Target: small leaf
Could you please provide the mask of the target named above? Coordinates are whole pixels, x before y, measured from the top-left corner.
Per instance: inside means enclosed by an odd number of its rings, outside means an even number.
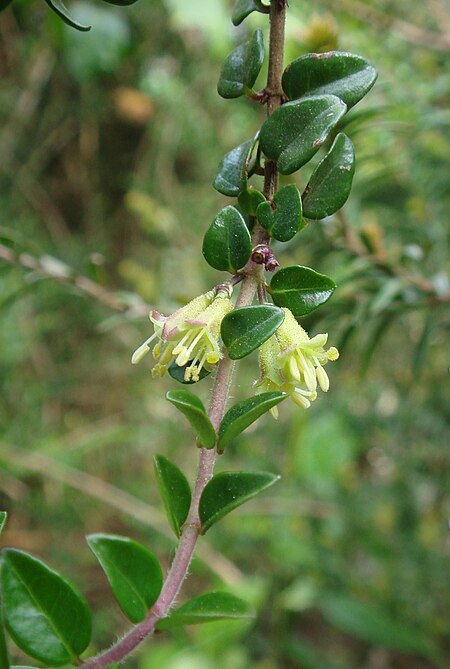
[[[190,486],[185,476],[177,466],[161,454],[154,457],[154,463],[155,471],[161,494],[167,515],[171,526],[177,536],[180,536],[182,527],[187,518],[191,502],[191,493]]]
[[[86,538],[89,546],[95,555],[106,575],[115,596],[122,610],[131,622],[138,623],[144,619],[148,611],[156,601],[161,591],[163,580],[162,570],[156,557],[146,548],[140,544],[128,538],[120,536],[103,534],[91,534]]]
[[[321,219],[334,213],[344,205],[350,193],[355,169],[355,160],[353,144],[345,134],[339,132],[330,150],[324,158],[315,169],[303,194],[303,213],[307,218],[316,219]]]
[[[219,95],[227,99],[239,97],[245,93],[247,89],[252,89],[259,73],[264,59],[264,48],[262,30],[256,30],[251,38],[247,41],[240,45],[229,54],[224,63],[221,72],[217,88]]]
[[[196,624],[212,622],[227,619],[252,619],[254,616],[248,604],[243,600],[227,592],[211,592],[195,597],[187,602],[179,608],[171,612],[169,616],[160,620],[157,624],[157,629],[169,629],[189,624]]]
[[[280,269],[272,278],[270,286],[270,293],[276,305],[287,308],[298,318],[311,312],[327,301],[331,297],[337,285],[330,278],[307,267],[296,265]]]
[[[187,367],[192,363],[189,361],[183,366],[178,366],[174,360],[168,367],[168,373],[172,378],[180,383],[187,385],[193,384],[199,382],[189,378],[188,382],[185,379],[185,371]],[[202,368],[199,373],[199,380],[201,380],[210,374],[212,372],[203,367]]]
[[[264,5],[258,0],[237,0],[233,10],[232,17],[232,21],[233,25],[237,26],[251,13],[255,11],[263,13],[268,13],[269,7]]]
[[[1,511],[0,512],[0,533],[1,533],[5,525],[7,518],[7,512]]]
[[[282,78],[283,89],[290,100],[306,96],[311,96],[329,94],[339,97],[350,108],[363,98],[375,83],[377,76],[377,71],[368,61],[360,56],[346,52],[331,51],[319,54],[312,53],[299,57],[287,66]]]
[[[222,452],[224,447],[256,420],[270,409],[287,397],[286,393],[278,392],[265,392],[237,403],[228,410],[220,424],[219,433],[218,451]]]
[[[216,441],[216,434],[213,426],[209,418],[206,413],[203,403],[196,395],[187,390],[180,389],[166,392],[166,399],[172,403],[175,407],[185,415],[196,433],[200,444],[206,448],[214,448]]]
[[[265,195],[250,185],[249,188],[240,192],[238,196],[238,203],[242,210],[247,214],[251,216],[255,216],[257,208],[259,204],[266,201]]]
[[[202,524],[201,534],[205,534],[208,529],[231,511],[255,496],[260,492],[274,484],[281,477],[267,472],[223,472],[214,476],[206,486],[200,498],[199,513]]]
[[[235,309],[224,318],[221,325],[221,335],[224,343],[227,348],[230,358],[234,360],[243,358],[249,354],[257,348],[275,332],[284,320],[284,314],[281,309],[272,305],[257,305],[253,306],[248,306]]]
[[[61,0],[44,0],[48,5],[65,23],[74,28],[80,31],[87,31],[91,30],[91,26],[87,26],[80,23],[73,18],[64,4]]]
[[[281,106],[266,120],[261,129],[260,138],[261,151],[269,158],[277,161],[279,171],[283,174],[290,174],[296,171],[310,160],[324,142],[341,117],[345,114],[346,106],[338,97],[330,95],[322,95],[287,103]]]
[[[91,619],[89,609],[83,597],[59,574],[51,569],[39,560],[22,551],[14,549],[4,549],[2,553],[2,560],[0,576],[2,589],[3,613],[6,626],[16,645],[29,655],[50,666],[56,666],[68,663],[76,663],[79,656],[88,646],[91,636]]]
[[[270,236],[282,242],[286,242],[293,238],[298,231],[304,226],[304,222],[302,218],[302,203],[300,194],[297,188],[293,183],[281,189],[275,194],[274,199],[275,210],[273,210],[269,202],[264,202],[259,205],[256,214],[259,222],[265,229],[269,231]]]
[[[256,137],[249,140],[236,147],[226,154],[219,165],[218,171],[213,183],[213,187],[219,192],[228,196],[235,197],[246,187],[249,170],[249,164],[258,135]]]
[[[205,234],[203,244],[203,254],[209,265],[216,269],[233,273],[245,266],[251,254],[252,247],[250,234],[242,216],[236,208],[230,205],[220,211],[216,216]]]

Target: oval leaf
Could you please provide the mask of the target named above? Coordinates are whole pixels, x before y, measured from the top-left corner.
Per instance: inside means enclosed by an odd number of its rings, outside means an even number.
[[[237,26],[251,13],[255,11],[263,13],[267,13],[270,11],[268,6],[264,6],[260,0],[237,0],[232,13],[232,21],[233,25]]]
[[[185,381],[185,371],[188,366],[192,364],[189,362],[182,366],[177,365],[175,361],[172,361],[168,368],[168,372],[171,377],[175,380],[182,384],[187,385],[198,383],[198,381],[190,379]],[[201,380],[210,374],[212,372],[203,367],[202,368],[199,373],[199,380]]]
[[[228,350],[229,357],[234,360],[243,358],[249,354],[257,348],[275,332],[284,320],[284,313],[278,307],[271,305],[257,305],[253,306],[248,306],[235,309],[224,318],[221,325],[221,335],[224,343]]]
[[[236,208],[230,205],[218,212],[206,233],[203,242],[203,254],[209,265],[216,269],[233,273],[245,266],[251,254],[252,247],[250,234],[242,216]]]
[[[255,216],[257,208],[261,203],[266,201],[265,195],[250,185],[249,188],[239,193],[238,199],[238,203],[242,210],[247,214],[251,216]]]
[[[346,106],[338,97],[331,95],[321,95],[287,103],[278,108],[263,124],[260,135],[260,148],[267,157],[278,162],[278,169],[283,174],[290,174],[296,171],[310,160],[324,142],[341,117],[345,114]]]
[[[146,548],[140,544],[128,538],[120,536],[103,534],[92,534],[87,537],[88,544],[98,560],[107,577],[115,597],[124,613],[132,623],[138,623],[144,619],[148,611],[156,601],[161,591],[163,580],[162,570],[156,557]]]
[[[205,534],[210,527],[231,511],[255,496],[260,492],[274,484],[281,477],[267,472],[223,472],[214,476],[207,484],[200,498],[199,513],[202,524],[201,534]]]
[[[297,188],[293,183],[279,190],[275,195],[273,201],[275,208],[274,210],[269,202],[264,202],[259,205],[256,213],[259,223],[269,232],[271,236],[279,241],[286,242],[293,238],[295,235],[304,225],[302,217],[302,203],[300,194]]]
[[[262,31],[257,29],[248,41],[240,45],[229,54],[224,63],[221,72],[217,88],[219,95],[225,98],[234,98],[239,97],[245,93],[247,89],[252,89],[259,73],[264,59],[264,47]]]
[[[1,533],[5,525],[7,518],[7,513],[3,511],[1,511],[0,514],[0,533]]]
[[[39,560],[22,551],[14,549],[6,549],[2,553],[1,577],[3,609],[5,624],[13,640],[24,652],[50,666],[56,666],[68,663],[77,663],[77,659],[89,644],[91,636],[91,619],[89,609],[83,597],[59,574],[51,569]]]
[[[186,416],[197,435],[200,444],[206,448],[214,448],[216,441],[216,434],[213,426],[209,418],[206,413],[204,406],[200,399],[192,393],[187,390],[173,390],[166,393],[166,399],[169,401]]]
[[[177,466],[161,454],[154,457],[154,463],[156,475],[166,512],[171,526],[177,536],[180,536],[182,527],[187,518],[191,502],[191,491],[190,486],[185,476]]]
[[[87,31],[91,30],[91,26],[87,26],[80,23],[73,18],[64,4],[61,0],[44,0],[48,5],[66,24],[80,31]]]
[[[316,219],[321,219],[334,213],[344,205],[350,193],[355,169],[355,160],[353,144],[345,134],[339,133],[336,138],[330,150],[321,162],[316,167],[303,194],[303,213],[307,218]]]
[[[281,269],[273,276],[270,286],[270,292],[275,303],[280,307],[286,307],[298,318],[311,312],[327,301],[331,297],[337,285],[330,278],[307,267],[296,265]]]
[[[300,57],[287,66],[282,78],[283,89],[289,99],[293,100],[301,97],[328,94],[335,95],[345,102],[348,108],[352,107],[365,96],[375,83],[377,76],[377,71],[368,61],[360,56],[346,52],[331,51],[319,54],[312,53]]]
[[[218,451],[222,452],[224,447],[256,420],[270,409],[287,397],[286,393],[278,392],[265,392],[237,403],[228,410],[220,424],[219,433]]]
[[[219,192],[227,196],[236,197],[242,190],[246,188],[249,168],[249,163],[257,138],[257,137],[249,140],[236,147],[226,154],[219,165],[218,171],[213,183],[213,187]]]
[[[211,592],[195,597],[187,602],[179,608],[171,612],[170,616],[160,620],[157,624],[157,629],[168,629],[189,624],[196,624],[212,622],[227,619],[249,619],[254,617],[249,605],[243,600],[227,592]]]

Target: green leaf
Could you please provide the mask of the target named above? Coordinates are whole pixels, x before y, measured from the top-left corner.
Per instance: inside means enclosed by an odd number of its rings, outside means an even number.
[[[103,0],[103,1],[113,5],[120,6],[129,6],[136,3],[138,1],[136,0]]]
[[[2,560],[0,576],[2,590],[3,612],[6,626],[16,645],[29,655],[50,666],[56,666],[68,663],[76,663],[79,656],[88,646],[91,636],[91,621],[90,612],[84,598],[59,574],[51,569],[39,560],[22,551],[14,549],[4,549],[2,553]]]
[[[61,0],[44,0],[48,5],[65,23],[74,28],[80,31],[87,31],[91,30],[91,26],[87,26],[80,23],[73,18],[64,4]]]
[[[219,165],[218,171],[213,183],[213,187],[219,192],[228,196],[235,197],[246,187],[249,170],[249,164],[259,133],[258,135],[236,147],[226,154]]]
[[[334,213],[344,205],[350,193],[355,169],[355,160],[353,144],[345,134],[339,132],[330,150],[321,162],[316,167],[302,196],[303,200],[303,213],[307,218],[316,219],[322,219]]]
[[[167,458],[161,455],[157,455],[154,459],[154,464],[156,476],[167,515],[171,526],[177,536],[180,536],[182,527],[187,518],[191,502],[191,493],[190,486],[186,478],[179,468]]]
[[[228,410],[220,424],[219,433],[218,451],[222,452],[224,447],[256,420],[270,409],[287,397],[286,393],[278,392],[265,392],[237,403]]]
[[[339,97],[350,108],[363,98],[375,83],[377,76],[377,71],[368,61],[360,56],[346,52],[331,51],[326,53],[317,54],[313,53],[299,57],[290,64],[283,73],[282,82],[283,89],[287,96],[291,100],[306,96],[329,94]]]
[[[286,307],[298,318],[311,312],[327,301],[331,297],[337,285],[328,277],[315,271],[310,268],[298,265],[279,269],[273,277],[270,284],[270,293],[275,304],[281,307]]]
[[[240,45],[229,54],[224,63],[221,72],[217,88],[219,95],[227,99],[239,97],[245,94],[246,90],[252,88],[260,71],[264,58],[264,48],[262,30],[256,30],[250,39],[244,43]]]
[[[233,25],[237,26],[251,13],[255,11],[263,13],[269,13],[269,7],[264,5],[258,0],[237,0],[233,10],[232,17],[232,21]]]
[[[171,612],[170,616],[160,620],[157,624],[157,629],[169,629],[189,624],[196,624],[212,622],[227,619],[250,619],[255,617],[248,604],[243,600],[227,592],[211,592],[195,597],[187,602],[179,608]]]
[[[243,218],[239,211],[234,207],[230,205],[220,211],[216,216],[205,234],[203,244],[203,254],[209,265],[218,270],[227,271],[234,273],[245,265],[250,257],[252,248],[250,234]]]
[[[230,358],[234,360],[243,358],[249,354],[257,348],[275,332],[284,320],[284,313],[278,307],[271,305],[257,305],[253,306],[248,306],[235,309],[224,318],[221,325],[221,335],[224,343],[227,348]]]
[[[126,537],[103,534],[92,534],[87,537],[88,545],[94,553],[106,575],[115,596],[122,610],[132,623],[138,623],[144,619],[148,611],[156,601],[161,591],[163,580],[162,570],[156,557],[144,546]]]
[[[266,201],[261,203],[258,207],[256,214],[259,222],[265,229],[269,231],[270,236],[282,242],[286,242],[293,238],[298,231],[304,226],[304,222],[302,218],[302,203],[300,194],[297,188],[293,183],[281,189],[275,194],[273,202],[276,210],[273,210],[271,204]]]
[[[260,492],[274,484],[280,477],[271,473],[263,472],[223,472],[214,476],[207,484],[200,498],[199,513],[202,524],[201,534],[205,534],[208,529],[231,511],[255,496]]]
[[[192,363],[189,361],[183,366],[178,366],[174,360],[168,367],[168,373],[172,378],[180,383],[187,385],[198,383],[198,381],[195,381],[190,378],[187,382],[185,379],[185,371],[187,367]],[[210,374],[212,372],[203,367],[202,368],[199,373],[199,380],[201,380]]]
[[[250,185],[249,188],[240,192],[238,196],[238,203],[242,210],[247,214],[251,216],[255,216],[257,208],[259,204],[266,201],[265,195]]]
[[[212,424],[200,399],[188,390],[181,389],[166,392],[166,399],[172,403],[178,410],[185,415],[196,433],[200,444],[206,448],[214,448],[216,441],[216,433]]]
[[[260,148],[268,158],[278,161],[278,169],[283,174],[290,174],[296,171],[310,160],[324,142],[341,117],[345,114],[346,106],[338,97],[330,95],[321,95],[287,103],[278,108],[263,124],[260,135]]]
[[[5,525],[7,518],[7,512],[1,511],[0,512],[0,533],[1,533]]]

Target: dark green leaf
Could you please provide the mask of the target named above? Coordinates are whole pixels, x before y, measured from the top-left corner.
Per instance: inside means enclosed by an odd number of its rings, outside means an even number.
[[[205,234],[203,244],[203,254],[209,265],[218,270],[228,271],[233,273],[245,266],[251,254],[252,247],[250,234],[242,216],[236,208],[229,205],[218,213]]]
[[[157,629],[169,629],[189,624],[195,624],[212,622],[227,619],[249,619],[255,617],[249,606],[246,602],[230,593],[224,592],[212,592],[195,597],[187,602],[179,608],[171,612],[170,616],[159,621],[157,625]]]
[[[192,363],[188,361],[184,366],[180,366],[175,363],[175,361],[172,361],[168,368],[168,373],[172,378],[180,383],[187,385],[193,384],[198,382],[191,379],[190,377],[188,381],[185,380],[185,371],[187,367]],[[201,380],[210,374],[212,372],[203,367],[202,368],[199,373],[199,380]]]
[[[189,484],[185,476],[177,466],[165,457],[161,455],[157,455],[154,459],[155,470],[161,494],[167,515],[171,526],[178,538],[181,533],[181,529],[187,517],[191,502],[191,492]]]
[[[258,0],[237,0],[233,10],[232,17],[232,23],[237,26],[251,13],[255,11],[263,13],[269,13],[269,7],[264,5]]]
[[[257,305],[238,308],[229,313],[223,320],[221,326],[221,335],[224,343],[227,348],[230,358],[235,360],[245,357],[257,348],[275,332],[284,320],[284,315],[281,309],[272,305]]]
[[[276,305],[287,308],[298,318],[311,312],[327,301],[331,297],[337,285],[330,278],[307,267],[296,265],[280,269],[272,278],[270,286],[270,292]]]
[[[316,219],[321,219],[334,213],[344,205],[350,193],[355,169],[355,161],[353,144],[345,134],[339,132],[330,150],[324,158],[315,169],[303,194],[303,213],[307,218]]]
[[[251,216],[256,216],[256,210],[259,204],[266,201],[265,196],[261,192],[250,186],[249,188],[239,193],[238,199],[238,203],[242,210],[247,214]]]
[[[308,162],[324,142],[341,117],[345,114],[346,106],[338,97],[330,95],[321,95],[287,103],[278,108],[263,124],[260,135],[260,145],[263,152],[268,158],[278,161],[279,171],[283,174],[291,174]]]
[[[205,487],[200,500],[199,512],[202,523],[202,534],[205,534],[208,529],[227,514],[259,493],[272,485],[278,480],[280,476],[265,472],[223,472],[214,476]]]
[[[346,52],[331,51],[326,53],[316,54],[308,54],[300,57],[287,66],[282,79],[282,85],[285,93],[291,100],[306,96],[329,94],[335,95],[344,101],[349,109],[366,95],[376,81],[377,71],[368,61],[357,55]]]
[[[319,605],[325,617],[333,626],[342,631],[353,636],[366,641],[373,645],[413,653],[418,653],[424,656],[429,657],[434,655],[434,644],[418,629],[409,628],[403,621],[396,620],[387,610],[369,603],[364,603],[354,600],[349,597],[336,595],[319,598]]]
[[[279,241],[286,242],[293,238],[298,231],[304,226],[304,222],[302,218],[302,203],[300,194],[297,188],[293,183],[281,189],[276,193],[273,201],[275,206],[275,210],[273,210],[269,202],[263,202],[259,205],[256,213],[259,223],[269,232],[271,236]]]
[[[263,414],[287,397],[286,393],[276,392],[265,392],[237,403],[228,410],[220,424],[218,448],[220,453],[225,446]]]
[[[91,26],[87,26],[79,23],[71,16],[68,10],[62,1],[63,0],[44,0],[49,6],[65,23],[74,28],[80,31],[87,31],[91,30]]]
[[[64,578],[37,559],[21,551],[13,549],[2,550],[1,578],[3,609],[5,624],[14,641],[24,652],[50,666],[56,666],[67,663],[76,663],[77,659],[89,644],[91,635],[91,619],[89,609],[84,599]]]
[[[197,435],[200,444],[206,448],[214,448],[216,440],[216,434],[213,426],[209,418],[206,413],[203,403],[200,399],[188,390],[181,389],[166,392],[166,399],[171,402],[174,406],[186,416]]]
[[[1,533],[5,525],[7,518],[7,513],[3,511],[0,511],[0,533]]]
[[[225,98],[235,98],[245,94],[246,90],[252,88],[260,71],[264,58],[264,48],[262,30],[256,30],[252,37],[247,41],[240,45],[229,54],[224,63],[221,72],[217,88],[219,95]]]
[[[138,623],[144,619],[148,611],[156,601],[161,591],[163,580],[163,575],[157,558],[146,548],[140,544],[126,537],[103,534],[93,534],[86,537],[89,546],[97,558],[106,575],[115,596],[125,615],[134,623]]]
[[[249,162],[251,158],[255,144],[259,136],[257,136],[236,147],[224,156],[220,164],[212,186],[219,192],[227,196],[236,197],[246,187],[249,169]]]

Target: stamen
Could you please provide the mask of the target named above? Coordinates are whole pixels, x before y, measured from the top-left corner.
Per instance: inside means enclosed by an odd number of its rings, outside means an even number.
[[[321,388],[323,392],[327,392],[329,388],[329,379],[326,372],[320,364],[318,364],[316,370],[316,375],[319,382],[320,388]]]

